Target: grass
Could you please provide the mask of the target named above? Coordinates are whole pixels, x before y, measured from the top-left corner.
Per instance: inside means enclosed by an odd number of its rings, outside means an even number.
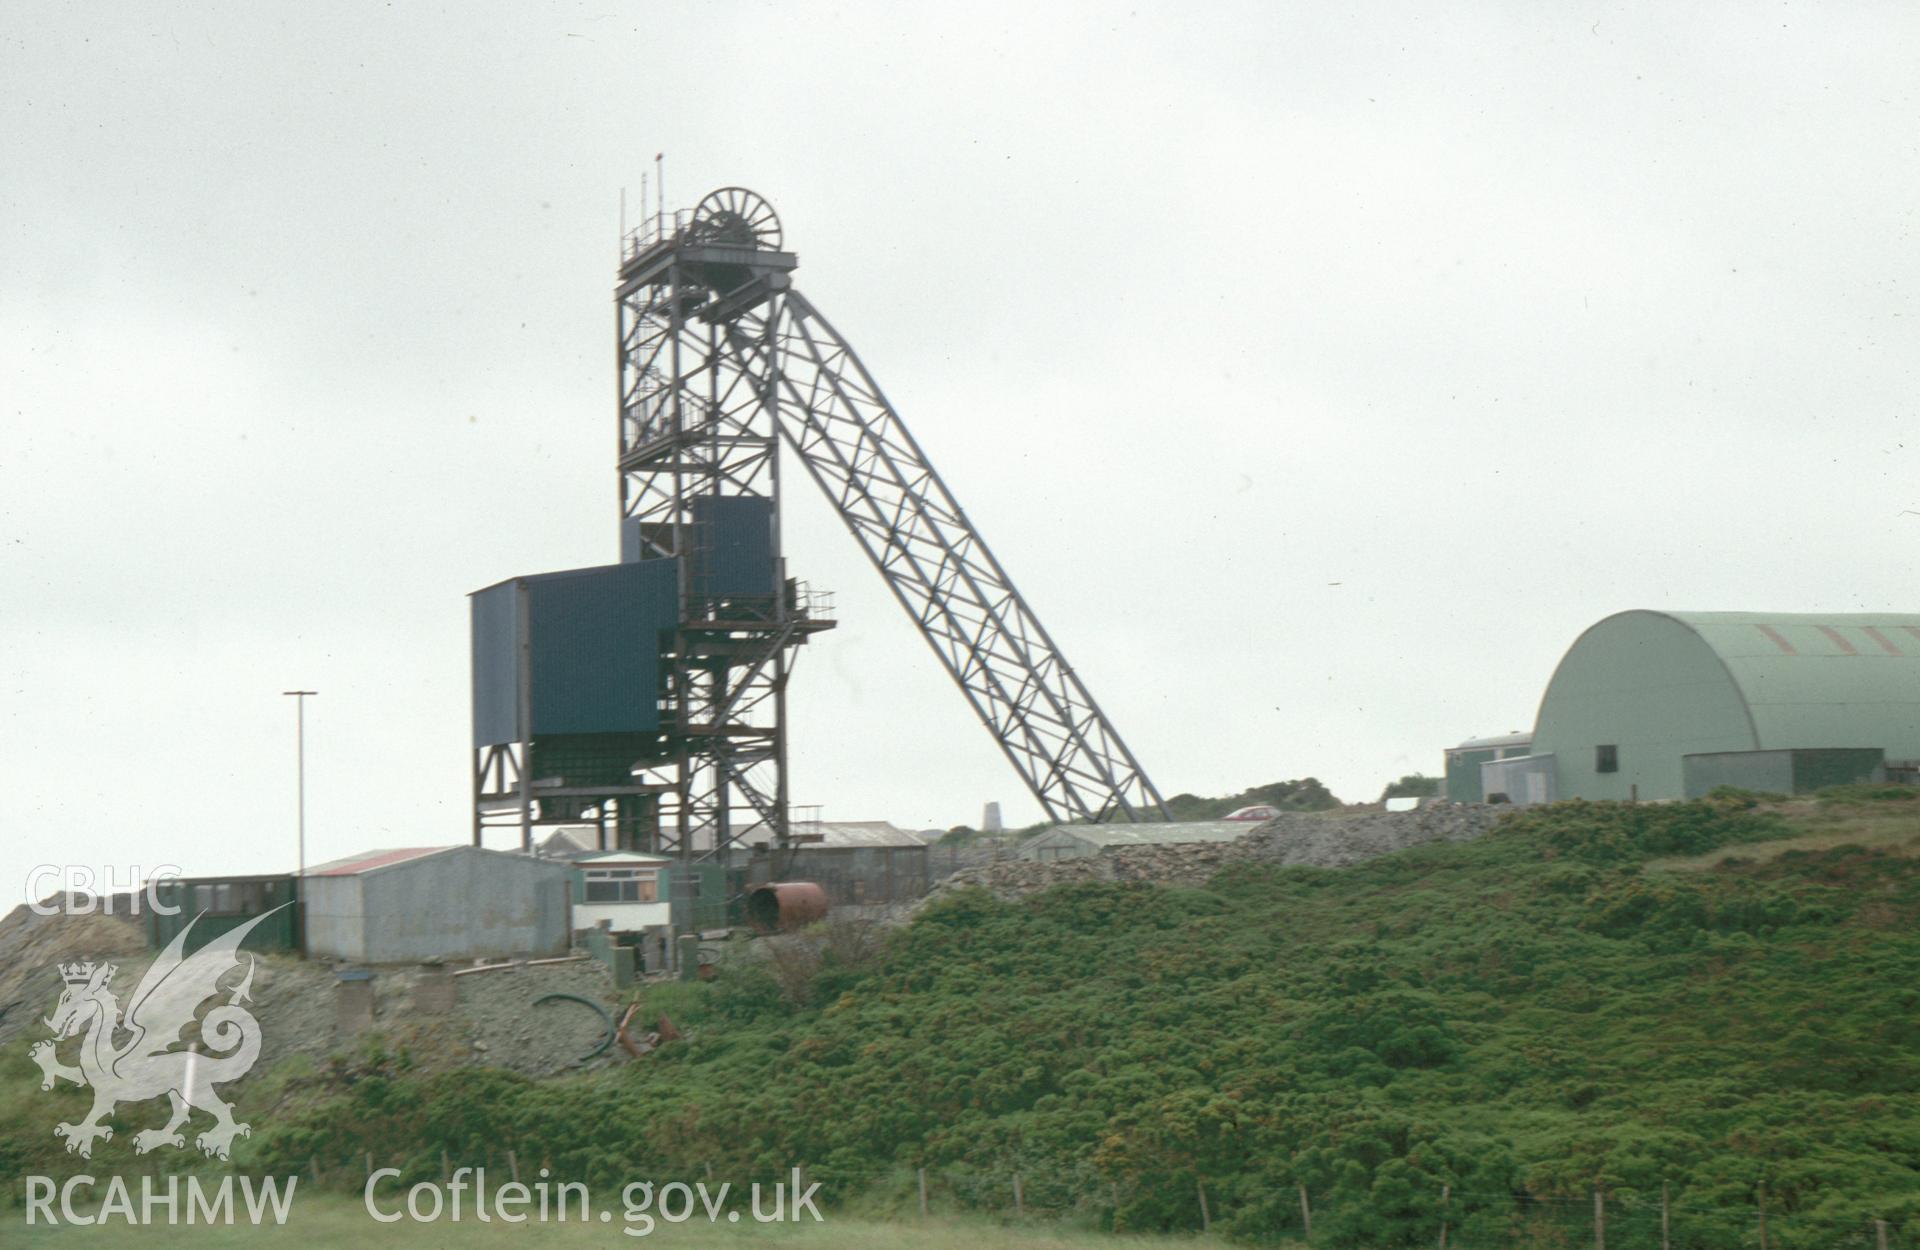
[[[1851,846],[1903,857],[1920,857],[1920,809],[1913,804],[1894,801],[1853,802],[1824,796],[1820,798],[1794,799],[1759,804],[1757,810],[1777,813],[1802,832],[1790,837],[1720,848],[1697,856],[1661,859],[1650,862],[1648,868],[1695,873],[1715,868],[1727,860],[1766,862],[1791,852],[1818,853]]]
[[[649,1236],[623,1236],[618,1210],[607,1223],[480,1223],[469,1218],[459,1222],[376,1224],[357,1199],[334,1194],[297,1196],[287,1225],[188,1226],[10,1227],[0,1241],[17,1250],[100,1246],[194,1250],[259,1250],[278,1246],[306,1250],[425,1250],[457,1246],[462,1250],[546,1250],[640,1244],[665,1245],[684,1250],[718,1250],[722,1247],[758,1247],[785,1250],[1224,1250],[1224,1240],[1200,1236],[1126,1236],[1072,1228],[1056,1223],[1009,1223],[978,1219],[937,1219],[922,1223],[888,1223],[828,1216],[824,1222],[779,1225],[709,1224],[704,1217],[679,1225],[659,1225]],[[22,1211],[5,1211],[10,1222],[23,1219]]]

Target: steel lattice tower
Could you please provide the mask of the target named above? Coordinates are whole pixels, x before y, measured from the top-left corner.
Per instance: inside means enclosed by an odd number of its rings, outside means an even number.
[[[1159,794],[971,523],[853,350],[790,282],[797,258],[782,249],[778,218],[759,195],[729,187],[632,241],[619,290],[621,342],[621,469],[623,516],[647,534],[648,554],[680,553],[688,485],[769,495],[778,517],[778,441],[784,438],[822,489],[1049,816],[1054,820],[1163,819]],[[739,784],[769,826],[785,833],[783,697],[787,636],[772,620],[764,643],[769,679],[748,683],[743,699],[764,689],[773,707],[766,783],[749,785],[751,774],[726,762],[715,771]],[[688,787],[685,811],[698,822],[718,817],[711,787]],[[689,706],[722,711],[728,705],[689,674]],[[713,744],[716,757],[740,739],[722,733]]]
[[[783,248],[774,210],[751,191],[728,187],[670,218],[660,215],[624,239],[616,289],[619,495],[624,576],[678,583],[636,602],[668,605],[658,628],[622,615],[607,628],[636,646],[659,645],[657,671],[639,690],[644,709],[614,733],[535,732],[532,608],[561,598],[555,578],[615,579],[614,568],[530,577],[534,598],[507,599],[494,588],[476,595],[476,691],[506,691],[509,677],[479,678],[483,664],[518,681],[518,709],[476,699],[475,841],[489,824],[517,823],[526,846],[536,825],[594,817],[617,844],[698,859],[725,854],[748,830],[780,847],[790,843],[785,694],[795,648],[832,626],[830,603],[787,576],[780,543],[780,447],[784,441],[823,491],[1051,820],[1164,819],[1160,795],[973,526],[851,347],[790,283],[798,259]],[[602,669],[566,688],[579,701]],[[625,669],[604,649],[595,663]]]
[[[635,233],[625,243],[618,287],[619,471],[623,545],[628,558],[679,557],[682,610],[673,651],[663,656],[662,712],[667,752],[642,772],[659,790],[653,847],[665,853],[703,855],[723,851],[756,822],[784,846],[789,835],[785,692],[794,647],[830,625],[822,602],[785,577],[779,542],[779,449],[773,416],[731,348],[732,318],[786,285],[796,257],[779,250],[779,225],[770,207],[751,193],[731,188],[709,196],[694,210]],[[713,550],[715,500],[764,500],[776,577],[771,594],[744,593],[730,577],[725,553]]]

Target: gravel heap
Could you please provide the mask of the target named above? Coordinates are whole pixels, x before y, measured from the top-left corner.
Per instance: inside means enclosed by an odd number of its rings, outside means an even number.
[[[1086,857],[1041,862],[1013,860],[960,871],[940,882],[927,897],[929,901],[952,889],[978,885],[1003,898],[1016,898],[1068,882],[1141,880],[1171,884],[1202,885],[1226,866],[1245,862],[1342,867],[1430,841],[1471,841],[1489,831],[1510,808],[1502,806],[1440,804],[1403,812],[1370,811],[1284,814],[1254,828],[1236,842],[1117,848]]]

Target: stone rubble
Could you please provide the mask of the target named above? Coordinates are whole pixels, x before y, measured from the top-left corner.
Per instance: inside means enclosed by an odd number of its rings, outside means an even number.
[[[1237,842],[1117,848],[1083,857],[1042,862],[1016,859],[961,870],[938,882],[923,904],[952,889],[980,885],[1001,898],[1016,898],[1068,882],[1138,880],[1200,886],[1228,865],[1246,862],[1329,867],[1343,867],[1431,841],[1468,841],[1486,833],[1512,808],[1496,805],[1437,804],[1405,812],[1377,810],[1285,813],[1253,828]]]

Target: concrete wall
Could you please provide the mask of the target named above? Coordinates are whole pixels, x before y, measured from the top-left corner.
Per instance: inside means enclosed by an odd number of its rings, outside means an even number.
[[[374,964],[564,954],[570,944],[568,865],[468,846],[351,876],[309,879],[308,954]]]

